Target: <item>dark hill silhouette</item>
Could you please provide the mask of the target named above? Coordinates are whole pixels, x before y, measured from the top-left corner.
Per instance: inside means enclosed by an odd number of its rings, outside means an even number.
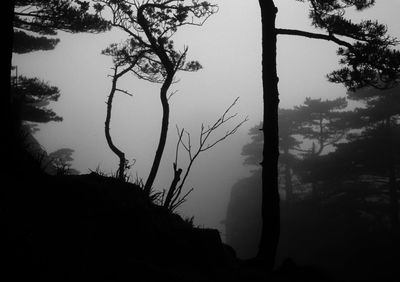
[[[38,174],[36,170],[34,174],[27,172],[18,178],[14,178],[14,182],[3,189],[2,213],[5,230],[2,241],[6,247],[2,254],[6,259],[3,274],[14,280],[30,279],[49,280],[117,280],[150,281],[263,281],[266,277],[262,267],[254,260],[241,260],[236,258],[234,250],[221,242],[219,233],[216,229],[198,228],[194,227],[191,222],[161,206],[154,204],[139,186],[97,174],[55,176],[44,174]],[[309,276],[313,271],[306,271],[292,263],[289,268],[284,267],[275,272],[270,281],[291,281]]]
[[[218,268],[227,267],[230,257],[221,241],[218,230],[194,228],[188,221],[160,206],[154,205],[138,186],[111,178],[92,173],[87,175],[63,176],[44,176],[29,180],[21,179],[8,190],[8,203],[6,207],[8,237],[9,259],[10,266],[15,268],[14,274],[16,278],[33,277],[44,279],[111,279],[144,277],[149,280],[172,278],[176,280],[188,279],[194,275],[203,281],[218,274]]]
[[[8,161],[7,173],[3,173],[1,195],[1,215],[3,231],[0,238],[3,247],[0,253],[3,257],[2,276],[7,276],[7,280],[114,280],[153,281],[264,281],[266,277],[264,266],[255,260],[243,260],[236,258],[234,250],[221,242],[218,230],[193,227],[191,222],[161,206],[155,205],[139,186],[94,173],[83,175],[50,175],[44,172],[39,161],[34,158],[16,136]],[[284,267],[272,274],[271,281],[294,281],[311,275],[309,271],[292,263],[289,267]]]
[[[400,273],[398,266],[400,245],[397,234],[393,234],[360,215],[352,202],[348,201],[343,196],[329,201],[317,201],[313,199],[307,199],[288,203],[282,200],[281,207],[281,234],[277,257],[278,266],[275,272],[278,281],[282,280],[293,281],[399,281]],[[227,243],[236,249],[239,258],[249,258],[257,252],[257,239],[260,235],[260,215],[257,215],[258,209],[255,203],[260,197],[261,190],[259,177],[256,173],[251,176],[240,180],[233,186],[225,220]]]
[[[261,219],[260,215],[261,203],[261,171],[256,169],[251,176],[240,180],[232,187],[225,223],[226,233],[226,242],[230,245],[234,247],[239,258],[248,259],[253,257],[257,254],[258,244],[260,239],[261,229]]]

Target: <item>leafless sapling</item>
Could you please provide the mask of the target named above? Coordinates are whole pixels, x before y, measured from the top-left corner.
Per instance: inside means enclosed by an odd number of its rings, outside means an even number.
[[[212,141],[210,139],[218,129],[237,116],[237,113],[230,115],[230,112],[237,102],[239,97],[234,100],[234,101],[214,123],[206,127],[202,123],[199,136],[199,143],[196,151],[193,151],[191,137],[190,133],[183,129],[179,129],[177,125],[178,139],[176,147],[175,160],[173,164],[174,177],[167,193],[164,203],[165,207],[172,211],[185,202],[187,197],[193,190],[192,188],[184,194],[182,196],[182,190],[194,162],[201,152],[207,151],[230,136],[236,133],[237,131],[248,119],[247,117],[242,120],[232,128],[228,130],[221,136]],[[183,176],[182,175],[183,171],[178,165],[179,149],[181,145],[187,153],[189,158],[189,162]],[[186,141],[183,140],[184,133],[186,136]]]

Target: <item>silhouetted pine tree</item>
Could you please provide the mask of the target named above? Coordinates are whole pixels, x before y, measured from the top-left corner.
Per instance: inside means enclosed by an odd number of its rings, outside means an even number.
[[[56,35],[58,30],[75,33],[80,32],[102,32],[109,29],[110,25],[96,14],[90,12],[89,2],[74,0],[15,0],[17,1],[6,1],[12,3],[7,8],[6,13],[11,16],[7,26],[12,37],[7,53],[10,59],[7,63],[10,85],[4,96],[4,109],[3,113],[4,121],[7,126],[3,140],[6,144],[7,152],[14,152],[21,151],[21,141],[20,130],[21,120],[40,122],[57,121],[62,120],[54,112],[44,107],[48,102],[57,100],[59,93],[58,89],[34,78],[17,77],[12,79],[10,70],[12,53],[25,53],[40,50],[49,50],[55,47],[59,40],[47,37],[47,35]],[[23,155],[19,156],[11,155],[10,164],[11,172],[16,172],[16,164],[25,163],[19,159],[27,156]]]
[[[105,21],[96,13],[89,12],[90,6],[88,1],[66,0],[15,0],[13,27],[14,25],[14,52],[19,53],[24,53],[39,50],[49,50],[54,48],[59,41],[59,39],[50,38],[45,36],[37,36],[32,34],[48,35],[52,36],[56,35],[58,30],[75,33],[80,32],[87,32],[94,33],[103,32],[109,29],[109,23]]]
[[[334,167],[316,163],[314,166],[321,166],[315,169],[315,174],[319,174],[319,177],[326,180],[328,171],[324,172],[324,170],[328,170],[339,179],[343,181],[354,181],[366,184],[360,187],[359,196],[363,199],[375,195],[381,199],[380,203],[385,202],[384,198],[388,196],[389,215],[393,231],[399,229],[399,209],[398,184],[400,160],[400,151],[397,145],[400,141],[399,136],[400,98],[398,87],[382,90],[371,88],[364,88],[355,92],[350,92],[348,97],[364,102],[364,107],[355,109],[354,113],[350,116],[349,125],[357,131],[347,136],[347,142],[343,144],[338,144],[336,151],[332,153],[329,157]],[[343,175],[338,175],[339,170]]]
[[[278,113],[279,95],[277,86],[278,82],[276,67],[276,45],[277,35],[291,35],[331,41],[341,46],[338,52],[339,55],[345,57],[340,61],[346,66],[335,75],[346,78],[341,81],[352,88],[355,80],[364,85],[375,83],[376,77],[381,75],[384,79],[392,77],[391,69],[396,69],[396,61],[392,59],[395,52],[388,48],[397,42],[386,34],[386,27],[374,21],[366,20],[359,23],[354,23],[344,17],[347,8],[354,8],[359,12],[374,5],[374,0],[353,1],[335,0],[326,1],[308,0],[298,0],[310,4],[310,16],[313,26],[326,33],[316,33],[297,30],[275,28],[275,21],[277,10],[273,0],[259,0],[261,10],[263,53],[264,122],[263,129],[265,138],[262,164],[263,172],[263,203],[262,207],[263,225],[259,251],[257,258],[264,264],[267,270],[273,269],[279,236],[279,199],[277,178],[278,174],[277,167],[279,154],[278,147]]]
[[[280,154],[279,161],[281,165],[281,171],[283,170],[284,185],[286,194],[286,201],[290,203],[293,199],[293,169],[294,165],[298,158],[297,155],[297,151],[302,150],[300,146],[302,142],[295,137],[301,129],[303,116],[302,112],[295,108],[293,109],[279,109],[278,115],[279,125],[279,140]]]
[[[19,117],[21,121],[27,121],[37,123],[46,123],[50,121],[62,121],[62,118],[58,116],[55,112],[45,107],[52,101],[57,101],[60,95],[59,89],[53,86],[49,86],[48,83],[42,81],[36,78],[27,78],[23,76],[14,76],[12,79],[11,92],[12,90],[12,101],[16,106],[19,111]]]
[[[197,71],[202,67],[198,61],[187,61],[186,57],[188,50],[186,46],[183,51],[176,51],[172,37],[181,26],[190,25],[201,25],[213,14],[217,11],[217,6],[204,1],[200,2],[199,0],[189,1],[182,0],[176,1],[154,0],[137,3],[130,3],[126,1],[108,1],[96,1],[96,10],[100,12],[106,7],[112,12],[111,25],[124,31],[130,36],[124,46],[111,45],[107,52],[120,62],[125,60],[125,64],[130,64],[140,51],[145,54],[137,61],[132,69],[135,75],[142,79],[161,84],[160,93],[160,98],[163,110],[160,137],[150,172],[143,190],[149,195],[157,174],[165,146],[168,131],[169,113],[168,91],[174,80],[176,72],[180,70],[187,71]]]

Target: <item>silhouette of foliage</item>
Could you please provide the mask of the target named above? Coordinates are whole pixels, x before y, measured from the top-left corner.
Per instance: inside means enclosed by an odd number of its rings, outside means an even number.
[[[32,52],[39,50],[53,50],[60,40],[53,37],[47,37],[56,35],[59,30],[72,33],[83,32],[97,33],[107,31],[110,27],[109,23],[101,18],[97,13],[91,13],[89,1],[69,0],[13,0],[12,26],[10,26],[14,34],[12,48],[7,51],[19,54]],[[7,111],[5,115],[5,119],[10,120],[10,125],[7,130],[7,142],[12,145],[14,151],[20,151],[20,158],[32,159],[28,152],[26,152],[23,144],[25,131],[21,126],[21,120],[41,123],[63,120],[56,113],[46,107],[51,101],[57,101],[60,94],[58,88],[50,85],[36,78],[25,78],[17,74],[14,78],[10,76],[11,84],[9,95],[5,100]],[[30,166],[26,160],[25,165],[28,171]],[[32,130],[37,130],[34,125],[30,125]]]
[[[58,116],[55,112],[45,107],[52,101],[57,101],[60,95],[59,89],[56,87],[48,85],[47,83],[36,78],[27,78],[23,76],[19,76],[17,77],[13,77],[13,83],[11,83],[12,98],[15,104],[18,105],[21,120],[38,123],[46,123],[52,121],[62,121],[62,118]]]
[[[96,0],[95,8],[100,15],[106,7],[111,13],[111,25],[121,29],[129,35],[129,39],[123,44],[113,44],[103,51],[104,54],[113,56],[114,65],[120,66],[129,65],[134,61],[131,70],[135,75],[141,79],[162,84],[160,91],[160,98],[163,110],[161,131],[159,141],[151,169],[144,188],[145,192],[149,195],[159,167],[165,146],[168,131],[169,115],[168,91],[174,80],[177,71],[198,71],[202,66],[196,61],[186,61],[188,47],[184,47],[183,51],[176,51],[172,37],[180,27],[188,25],[200,26],[213,14],[217,11],[217,6],[207,2],[178,0],[179,1],[163,0],[137,1],[130,2],[119,0]]]
[[[73,33],[82,32],[89,32],[93,33],[104,32],[110,28],[109,22],[105,21],[96,13],[89,12],[90,6],[88,1],[68,0],[16,0],[14,11],[14,33],[13,52],[18,53],[25,53],[40,50],[50,50],[55,48],[60,39],[49,38],[47,35],[54,36],[60,30]],[[29,33],[45,35],[38,37]]]
[[[325,182],[335,178],[337,182],[351,181],[365,184],[360,186],[359,197],[364,200],[368,196],[375,195],[381,199],[387,196],[389,200],[387,204],[390,211],[391,225],[394,230],[399,229],[398,178],[398,170],[400,158],[398,145],[399,139],[399,125],[400,107],[398,91],[398,87],[381,90],[372,87],[368,87],[354,92],[349,92],[349,97],[364,102],[362,106],[355,109],[348,122],[350,128],[356,130],[349,133],[346,138],[347,143],[335,145],[337,149],[324,160],[310,162],[303,167],[311,166],[314,171],[310,176]],[[327,163],[328,158],[332,164]],[[331,176],[327,175],[330,171]]]
[[[54,49],[57,44],[59,43],[60,39],[55,39],[44,37],[45,36],[38,37],[26,34],[25,32],[19,31],[15,31],[13,37],[13,52],[19,54],[27,53],[32,52],[38,50],[50,50]]]
[[[260,122],[261,123],[251,128],[250,129],[248,134],[251,136],[251,142],[243,146],[242,150],[241,155],[245,156],[244,164],[247,165],[259,165],[262,159],[263,137],[261,129],[262,127],[262,123]]]
[[[98,15],[96,9],[94,14],[90,12],[90,3],[87,1],[71,0],[15,0],[14,22],[14,27],[46,35],[56,35],[58,30],[75,33],[80,32],[103,32],[109,29],[110,27],[108,22],[104,20]]]
[[[18,54],[27,53],[38,50],[53,50],[60,40],[43,36],[39,37],[31,34],[56,35],[58,30],[76,33],[77,32],[102,32],[109,29],[109,24],[97,15],[89,12],[89,2],[85,1],[71,0],[64,0],[60,1],[50,0],[16,0],[14,3],[14,12],[13,25],[14,29],[13,48],[13,52]],[[39,122],[60,121],[63,119],[51,110],[44,107],[50,102],[48,101],[57,101],[60,94],[57,87],[50,86],[46,83],[35,78],[29,78],[18,76],[12,78],[11,90],[12,100],[17,103],[16,107],[20,113],[20,119],[33,122]]]
[[[262,209],[263,219],[263,228],[257,260],[264,262],[267,269],[271,270],[274,264],[279,235],[279,216],[278,171],[278,113],[279,95],[277,86],[278,82],[276,67],[276,44],[278,35],[291,35],[331,41],[340,46],[337,54],[342,57],[340,61],[344,66],[341,70],[331,73],[328,77],[330,81],[342,83],[350,90],[368,85],[378,87],[381,81],[392,81],[398,75],[398,51],[391,49],[398,41],[387,35],[387,30],[385,26],[373,21],[365,20],[360,23],[354,23],[350,20],[345,18],[346,12],[349,8],[354,8],[359,11],[372,7],[375,1],[371,0],[359,1],[337,0],[327,1],[303,0],[299,2],[309,3],[311,24],[326,33],[317,33],[290,29],[276,28],[275,22],[277,11],[273,0],[264,1],[259,0],[263,34],[263,73],[264,103],[263,132],[271,137],[265,139],[262,164],[263,168],[263,205]],[[266,171],[270,173],[271,177],[267,176]],[[266,184],[268,178],[270,185]]]
[[[304,104],[295,108],[301,116],[301,129],[299,129],[297,133],[303,136],[304,138],[317,141],[318,145],[318,149],[316,149],[313,142],[313,149],[311,149],[309,153],[319,155],[322,153],[325,147],[337,142],[343,137],[345,131],[342,126],[343,120],[342,110],[347,106],[347,102],[345,98],[339,98],[332,100],[326,100],[306,98]]]
[[[79,172],[71,167],[71,163],[73,160],[72,155],[74,151],[73,149],[67,148],[63,148],[55,151],[49,154],[48,157],[51,161],[52,165],[55,167],[57,176],[58,175],[75,174],[79,174]]]

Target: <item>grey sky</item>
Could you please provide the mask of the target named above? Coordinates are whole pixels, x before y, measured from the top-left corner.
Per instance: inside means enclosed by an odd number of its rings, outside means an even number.
[[[246,116],[250,119],[236,135],[199,156],[189,177],[186,188],[196,188],[179,212],[188,217],[194,215],[196,224],[221,228],[220,221],[224,219],[231,186],[239,179],[249,174],[251,168],[242,166],[243,159],[240,154],[243,145],[249,142],[248,129],[260,121],[262,113],[261,58],[261,31],[258,0],[219,0],[220,11],[208,20],[203,27],[188,27],[176,33],[176,46],[189,45],[189,58],[199,60],[204,69],[196,73],[179,73],[180,82],[171,87],[179,92],[171,99],[171,115],[169,135],[165,152],[155,185],[159,190],[168,186],[173,175],[172,165],[177,137],[175,125],[186,128],[196,141],[202,123],[211,123],[240,95],[239,103],[233,110],[238,113],[238,121]],[[65,147],[74,149],[74,167],[84,173],[99,166],[101,170],[108,173],[116,170],[117,159],[107,146],[104,135],[105,103],[110,87],[111,59],[99,53],[110,43],[121,41],[126,35],[116,30],[97,35],[59,33],[60,43],[53,51],[31,53],[13,57],[13,63],[18,65],[20,74],[39,77],[61,89],[61,98],[51,106],[65,121],[43,125],[36,136],[48,152]],[[116,144],[127,154],[128,160],[136,159],[136,163],[131,172],[145,179],[150,168],[159,136],[161,116],[161,108],[158,98],[158,86],[127,75],[118,86],[133,93],[133,98],[120,93],[115,98],[111,128],[111,132]],[[305,96],[329,98],[345,95],[345,89],[340,85],[334,85],[326,82],[325,75],[337,67],[336,46],[330,42],[284,36],[278,38],[278,71],[280,79],[281,107],[290,107],[303,103]],[[311,30],[307,12],[307,5],[293,0],[277,0],[278,11],[277,27]],[[400,38],[400,25],[398,18],[400,0],[378,1],[375,7],[358,15],[352,14],[352,19],[368,18],[375,19],[387,24],[391,35]],[[184,168],[185,155],[182,151],[180,163]],[[222,129],[219,134],[224,134],[226,129]]]

